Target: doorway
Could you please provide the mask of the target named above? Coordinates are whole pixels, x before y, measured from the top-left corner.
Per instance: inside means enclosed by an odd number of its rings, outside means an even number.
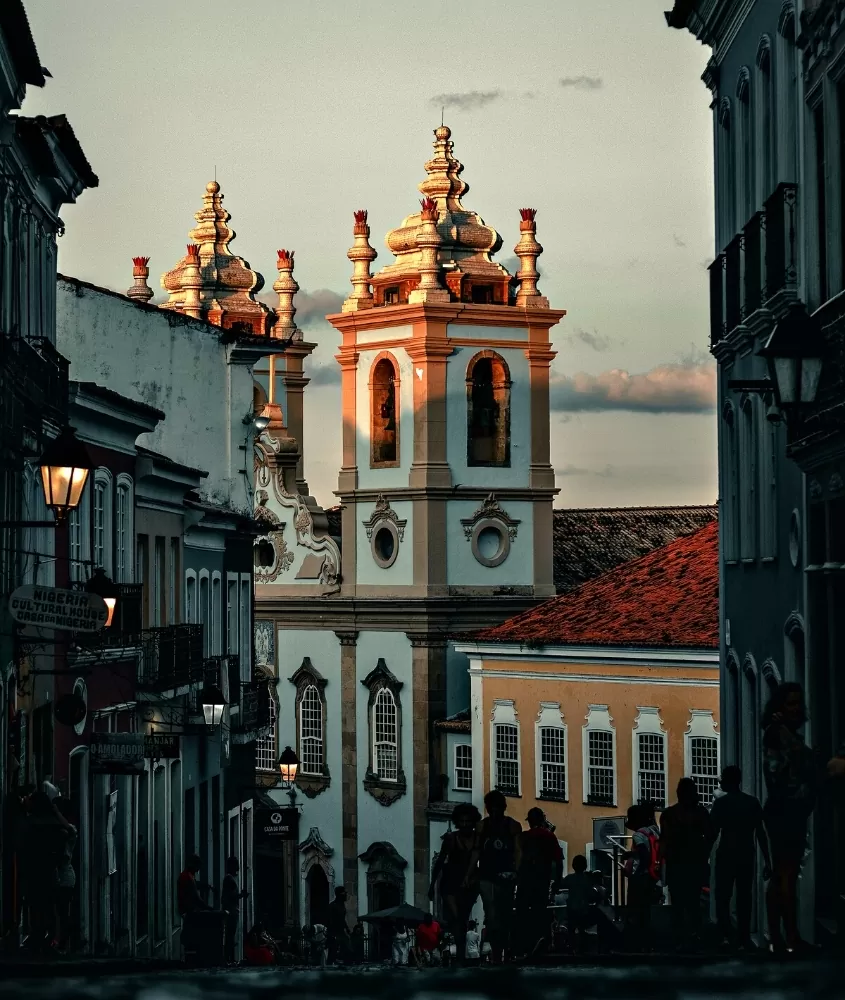
[[[328,878],[323,868],[318,864],[313,864],[306,877],[306,882],[308,905],[308,921],[311,925],[318,924],[327,924],[328,918],[328,909],[330,901],[330,890]]]
[[[371,911],[375,912],[399,905],[403,902],[403,894],[399,886],[392,882],[378,882],[370,886]],[[389,960],[392,956],[392,937],[389,925],[372,924],[371,928],[372,942],[369,959],[377,961]]]

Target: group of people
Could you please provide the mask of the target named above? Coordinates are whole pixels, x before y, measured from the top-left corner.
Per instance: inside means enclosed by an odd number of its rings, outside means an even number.
[[[23,906],[24,947],[37,953],[69,950],[73,943],[73,902],[76,884],[76,876],[73,861],[78,834],[72,819],[72,808],[69,800],[60,796],[57,789],[47,783],[38,791],[32,784],[19,788],[16,804],[16,852],[18,876]]]
[[[695,947],[710,882],[709,862],[715,844],[713,879],[717,922],[723,944],[742,950],[752,949],[752,900],[758,848],[763,859],[763,878],[768,884],[766,898],[769,947],[773,953],[805,953],[812,950],[799,934],[797,884],[807,843],[808,825],[821,779],[814,754],[799,734],[807,720],[803,691],[797,683],[780,684],[766,708],[762,721],[763,772],[767,794],[764,806],[755,796],[742,792],[742,770],[732,764],[721,772],[721,790],[709,810],[701,804],[695,782],[687,777],[678,783],[677,803],[663,812],[658,827],[653,808],[643,804],[628,810],[627,825],[632,832],[632,845],[626,861],[628,924],[639,947],[647,947],[652,903],[663,901],[663,887],[668,889],[679,948]],[[845,759],[840,755],[828,762],[827,773],[834,779],[845,776]],[[731,902],[735,899],[736,927],[731,919]]]

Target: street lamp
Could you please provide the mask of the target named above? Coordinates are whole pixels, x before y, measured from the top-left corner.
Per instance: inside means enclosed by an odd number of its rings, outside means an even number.
[[[75,430],[67,426],[59,436],[48,444],[39,463],[41,471],[46,505],[53,509],[57,523],[63,521],[68,511],[78,507],[84,487],[93,464],[84,444],[77,439]]]
[[[282,787],[288,790],[293,788],[295,782],[297,770],[300,762],[295,752],[290,746],[286,746],[279,759],[278,764],[280,770]]]
[[[105,573],[103,567],[98,567],[94,571],[92,576],[86,584],[85,590],[102,598],[107,607],[108,615],[104,627],[109,628],[112,624],[113,618],[119,593],[119,588]]]
[[[784,318],[776,325],[764,347],[756,353],[766,360],[777,406],[788,412],[795,412],[798,407],[813,403],[816,397],[826,348],[819,320],[808,312],[804,303],[800,301],[791,304]]]
[[[226,700],[220,688],[213,684],[207,682],[201,693],[200,699],[206,725],[211,729],[221,724],[224,709],[226,705]]]

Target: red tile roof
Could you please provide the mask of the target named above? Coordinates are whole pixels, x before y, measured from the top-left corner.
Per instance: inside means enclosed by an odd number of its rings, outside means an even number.
[[[475,634],[474,641],[512,643],[534,646],[549,645],[584,645],[654,647],[718,648],[718,529],[715,520],[706,526],[584,584],[573,592],[556,597],[495,627]]]

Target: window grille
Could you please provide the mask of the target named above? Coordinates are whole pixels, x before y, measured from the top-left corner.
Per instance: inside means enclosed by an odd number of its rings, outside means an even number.
[[[604,804],[613,804],[615,800],[614,785],[614,766],[613,733],[604,731],[593,731],[588,733],[588,799],[592,802]]]
[[[495,725],[495,788],[510,794],[519,794],[519,761],[518,730],[516,726],[508,724]]]
[[[267,736],[256,741],[256,770],[263,772],[276,772],[277,768],[276,710],[275,698],[269,697],[269,710],[270,728]]]
[[[664,808],[666,799],[665,748],[665,736],[652,733],[639,733],[638,738],[638,798],[641,803],[649,802],[654,804],[656,808]]]
[[[710,807],[719,783],[719,764],[718,741],[717,737],[690,737],[690,776],[695,782],[703,805]]]
[[[314,685],[309,685],[303,692],[300,703],[300,767],[303,774],[319,775],[323,773],[323,725],[322,704],[318,690]]]
[[[465,744],[460,744],[455,747],[455,790],[472,791],[472,749],[471,745]]]
[[[391,691],[383,689],[378,692],[373,709],[374,715],[374,755],[373,768],[376,775],[383,780],[394,781],[398,780],[398,736],[397,711],[394,697]]]
[[[565,740],[565,729],[558,727],[542,727],[540,733],[541,794],[552,795],[559,797],[564,797],[566,793]]]

